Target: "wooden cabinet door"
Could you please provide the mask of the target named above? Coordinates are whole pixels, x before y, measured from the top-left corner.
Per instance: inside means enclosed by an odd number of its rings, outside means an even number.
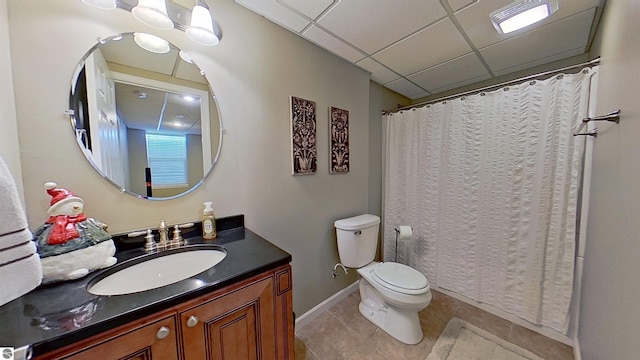
[[[103,334],[96,338],[92,338],[73,345],[71,348],[67,348],[44,355],[38,359],[90,360],[117,360],[178,360],[178,354],[175,316],[170,316],[147,324],[129,325],[116,329],[108,334]]]
[[[219,297],[180,313],[180,325],[182,332],[184,359],[193,360],[233,360],[242,359],[252,360],[257,359],[266,360],[275,358],[274,293],[273,278],[269,277],[236,289]]]

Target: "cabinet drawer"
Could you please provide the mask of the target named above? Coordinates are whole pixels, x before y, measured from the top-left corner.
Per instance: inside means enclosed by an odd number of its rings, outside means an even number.
[[[142,326],[126,326],[127,329],[120,329],[117,334],[112,336],[104,335],[93,339],[89,342],[77,344],[74,348],[67,348],[60,352],[50,353],[38,358],[43,359],[88,360],[104,359],[123,360],[177,360],[178,358],[175,316],[169,316]]]

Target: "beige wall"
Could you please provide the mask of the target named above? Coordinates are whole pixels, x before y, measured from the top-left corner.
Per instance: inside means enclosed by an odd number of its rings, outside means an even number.
[[[7,10],[7,0],[0,0],[0,80],[0,117],[0,155],[12,174],[19,190],[22,192],[22,172],[19,152],[18,131],[14,96],[13,79],[11,71],[11,65],[9,37],[8,15]]]
[[[598,123],[599,133],[595,142],[590,206],[584,269],[583,287],[578,336],[583,360],[622,359],[637,359],[640,353],[640,343],[637,338],[640,331],[640,283],[639,279],[640,269],[640,137],[640,54],[640,2],[627,0],[608,0],[602,25],[601,62],[597,106],[597,114],[603,114],[618,108],[622,110],[620,124]]]
[[[357,279],[355,274],[331,279],[331,270],[338,260],[333,224],[336,219],[368,211],[369,143],[369,76],[363,71],[228,0],[208,0],[225,35],[218,47],[208,48],[189,43],[182,32],[175,30],[165,32],[153,30],[135,21],[130,14],[120,10],[106,12],[89,7],[76,0],[8,0],[11,48],[25,197],[29,220],[34,228],[45,220],[49,199],[43,189],[43,183],[52,179],[85,199],[85,213],[109,224],[112,233],[156,226],[163,217],[169,224],[200,219],[203,201],[212,200],[217,216],[245,213],[247,227],[273,242],[293,255],[294,291],[294,308],[299,315]],[[98,38],[129,31],[146,31],[161,36],[189,52],[195,61],[206,73],[216,94],[225,129],[220,161],[201,187],[177,200],[149,201],[122,194],[100,177],[87,162],[75,143],[68,119],[63,113],[67,106],[70,81],[78,61]],[[317,101],[318,173],[310,176],[292,176],[290,162],[289,95],[293,95]],[[348,175],[330,175],[328,169],[328,109],[331,105],[350,110],[351,170]]]

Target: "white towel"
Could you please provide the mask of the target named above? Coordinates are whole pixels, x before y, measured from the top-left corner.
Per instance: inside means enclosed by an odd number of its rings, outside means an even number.
[[[0,306],[25,294],[42,283],[42,266],[32,239],[32,235],[28,229],[26,217],[19,198],[18,191],[12,176],[2,158],[0,156],[0,290]]]
[[[0,156],[0,236],[28,228],[26,216],[22,206],[14,180],[3,159]],[[4,247],[0,243],[0,248]]]
[[[33,236],[31,232],[27,229],[22,230],[17,232],[4,235],[0,235],[0,259],[2,259],[2,252],[7,249],[23,244],[28,241],[31,242]],[[0,264],[6,262],[0,260]]]
[[[34,241],[27,240],[27,242],[23,242],[22,244],[3,249],[0,249],[0,269],[6,264],[21,259],[28,257],[31,255],[36,253],[36,249]]]
[[[0,267],[0,286],[2,286],[2,291],[0,291],[0,306],[22,296],[40,285],[42,278],[42,268],[39,256],[34,254],[29,257]]]

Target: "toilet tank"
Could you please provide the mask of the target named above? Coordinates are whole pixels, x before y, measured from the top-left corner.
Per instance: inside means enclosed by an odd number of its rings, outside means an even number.
[[[370,263],[374,260],[377,247],[380,218],[378,216],[369,214],[364,214],[344,219],[336,220],[334,223],[336,230],[338,249],[340,261],[345,267],[354,268],[359,268]]]

